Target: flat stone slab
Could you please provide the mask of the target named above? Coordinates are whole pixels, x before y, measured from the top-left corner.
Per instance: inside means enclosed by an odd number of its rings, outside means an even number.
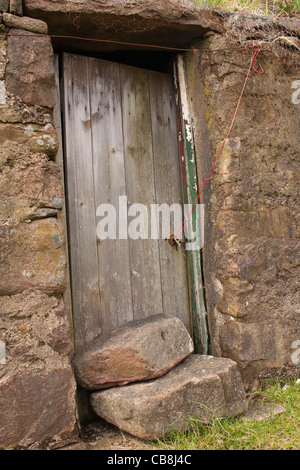
[[[12,28],[30,31],[34,33],[43,34],[47,35],[48,31],[48,27],[46,22],[44,21],[28,17],[18,16],[11,14],[7,13],[3,13],[3,23],[10,28]]]
[[[219,32],[223,31],[222,19],[218,13],[197,7],[185,1],[177,0],[136,0],[132,1],[124,0],[113,1],[103,0],[79,0],[73,1],[51,0],[24,0],[24,8],[25,14],[31,17],[41,19],[47,22],[50,34],[70,35],[93,38],[103,38],[120,42],[161,45],[173,47],[184,47],[193,40],[199,38],[206,32],[211,30]],[[120,50],[120,44],[107,44],[99,42],[98,46],[106,50]],[[122,44],[122,48],[136,49],[135,45]],[[89,41],[88,49],[97,47],[97,43],[93,44]],[[77,42],[76,47],[84,46]]]
[[[192,339],[182,321],[177,318],[161,314],[152,316],[143,320],[130,322],[125,325],[95,339],[73,358],[73,362],[76,378],[81,386],[89,390],[96,390],[117,385],[122,385],[137,381],[153,379],[166,373],[172,368],[193,352],[194,348]]]
[[[198,355],[192,354],[163,377],[142,383],[132,384],[123,387],[113,388],[92,393],[90,399],[92,407],[98,416],[113,424],[122,430],[142,439],[157,439],[162,437],[165,433],[174,429],[185,429],[189,422],[190,418],[204,422],[208,422],[215,416],[221,416],[232,417],[244,413],[247,407],[245,393],[241,377],[235,362],[229,359]]]

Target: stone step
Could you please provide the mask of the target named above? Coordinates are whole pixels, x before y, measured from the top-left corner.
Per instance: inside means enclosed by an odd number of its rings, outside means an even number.
[[[86,346],[82,351],[75,355],[73,362],[76,378],[81,386],[89,390],[97,390],[118,385],[123,385],[132,382],[151,379],[163,375],[193,352],[194,348],[192,340],[182,321],[175,317],[159,314],[143,320],[130,322],[125,325],[97,338]]]
[[[235,362],[229,359],[192,354],[162,377],[148,381],[107,389],[92,393],[90,399],[92,407],[97,415],[116,426],[120,429],[142,439],[159,439],[168,431],[175,429],[186,429],[191,418],[204,422],[208,422],[215,416],[221,416],[232,417],[244,413],[247,407],[245,393],[241,377]]]

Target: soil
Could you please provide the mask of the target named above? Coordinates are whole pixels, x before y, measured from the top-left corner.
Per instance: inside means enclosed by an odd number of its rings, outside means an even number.
[[[64,446],[59,447],[60,450],[154,450],[155,447],[149,443],[120,430],[116,427],[102,420],[98,420],[84,427],[80,431],[78,441],[70,443]]]

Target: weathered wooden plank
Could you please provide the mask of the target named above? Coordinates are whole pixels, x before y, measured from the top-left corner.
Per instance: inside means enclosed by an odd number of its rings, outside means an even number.
[[[64,126],[65,160],[64,164],[66,179],[66,194],[68,225],[68,240],[70,257],[71,271],[71,292],[73,312],[74,324],[76,328],[76,334],[74,330],[74,340],[76,349],[76,336],[80,337],[84,337],[83,329],[84,323],[84,317],[82,309],[80,309],[81,302],[80,281],[80,264],[74,261],[79,259],[79,240],[78,227],[76,219],[76,209],[74,205],[76,198],[75,175],[75,158],[74,160],[75,150],[73,137],[74,131],[74,114],[73,99],[72,76],[72,57],[68,54],[64,54],[63,59],[63,88],[64,96],[63,100],[64,108]],[[77,279],[78,286],[74,285]]]
[[[65,195],[65,178],[66,174],[65,173],[63,145],[63,130],[61,108],[63,100],[63,95],[61,94],[60,79],[60,74],[59,55],[55,54],[54,58],[55,72],[55,81],[56,103],[55,107],[53,111],[53,117],[55,129],[57,134],[59,143],[58,150],[56,157],[56,162],[58,165],[61,172],[62,178],[63,191]],[[67,256],[66,264],[67,266],[67,284],[66,289],[63,295],[63,299],[69,313],[71,322],[73,323],[73,319],[71,291],[70,266],[69,261],[69,256]],[[68,227],[66,200],[62,208],[62,218],[65,231],[66,235],[68,232]],[[66,243],[66,252],[69,253],[69,243],[67,238]],[[74,335],[73,338],[74,341]]]
[[[177,94],[179,119],[181,127],[181,134],[184,164],[184,169],[186,181],[184,188],[185,203],[193,207],[196,202],[197,196],[197,184],[196,161],[194,153],[193,137],[188,102],[183,59],[179,54],[174,68],[175,76],[175,81]],[[202,280],[200,250],[201,249],[190,249],[186,251],[189,271],[189,282],[191,294],[191,304],[195,349],[197,353],[207,354],[208,350],[208,339],[206,321],[206,316]],[[188,228],[188,233],[196,233],[201,240],[201,229],[195,208],[190,215],[185,220],[185,224]]]
[[[127,212],[127,203],[119,215],[119,196],[126,196],[126,188],[121,107],[121,96],[119,70],[119,64],[97,59],[89,59],[89,80],[91,115],[91,127],[94,167],[95,204],[97,208],[101,204],[109,203],[116,209],[116,223],[120,216]],[[119,228],[117,223],[116,228],[116,239],[98,240],[99,277],[101,296],[101,306],[102,332],[108,331],[133,319],[131,280],[130,257],[128,240],[119,238],[126,235],[119,233]]]
[[[171,77],[165,74],[150,72],[150,92],[154,163],[155,177],[156,203],[160,205],[166,204],[171,208],[174,203],[176,211],[183,213],[183,206],[180,174],[177,121],[174,87]],[[188,292],[186,258],[183,246],[177,247],[171,247],[164,238],[168,238],[181,226],[182,216],[177,219],[171,217],[170,233],[161,233],[159,244],[161,275],[164,313],[175,316],[181,319],[189,331],[191,331],[189,308],[189,299]],[[161,230],[163,220],[160,220]]]
[[[90,126],[90,117],[88,78],[88,59],[80,56],[64,54],[64,79],[65,101],[65,126],[67,185],[69,220],[69,232],[72,273],[72,287],[73,309],[76,330],[75,334],[76,348],[79,349],[101,332],[101,327],[99,314],[100,308],[100,300],[98,278],[98,265],[96,243],[96,226],[94,200],[92,149]]]
[[[155,194],[151,118],[151,112],[149,98],[149,71],[121,65],[120,70],[120,77],[122,85],[122,104],[123,132],[125,155],[126,186],[129,203],[129,232],[139,214],[134,212],[138,203],[147,205],[149,211],[150,204],[155,204]],[[132,232],[129,241],[131,262],[133,309],[135,319],[143,318],[163,312],[163,308],[158,240],[150,240],[149,235],[149,226],[145,228],[144,238],[132,239]]]

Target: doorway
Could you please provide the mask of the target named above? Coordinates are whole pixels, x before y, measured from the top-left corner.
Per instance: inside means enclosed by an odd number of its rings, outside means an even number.
[[[192,335],[187,265],[184,247],[168,244],[168,237],[175,232],[176,217],[172,218],[172,207],[183,207],[182,189],[175,94],[172,75],[99,59],[64,52],[62,62],[65,153],[65,166],[72,295],[76,350],[80,349],[98,335],[107,332],[130,321],[162,313],[180,318]],[[155,229],[162,217],[159,209],[169,210],[171,222],[170,233],[153,234],[153,213],[157,215]]]

